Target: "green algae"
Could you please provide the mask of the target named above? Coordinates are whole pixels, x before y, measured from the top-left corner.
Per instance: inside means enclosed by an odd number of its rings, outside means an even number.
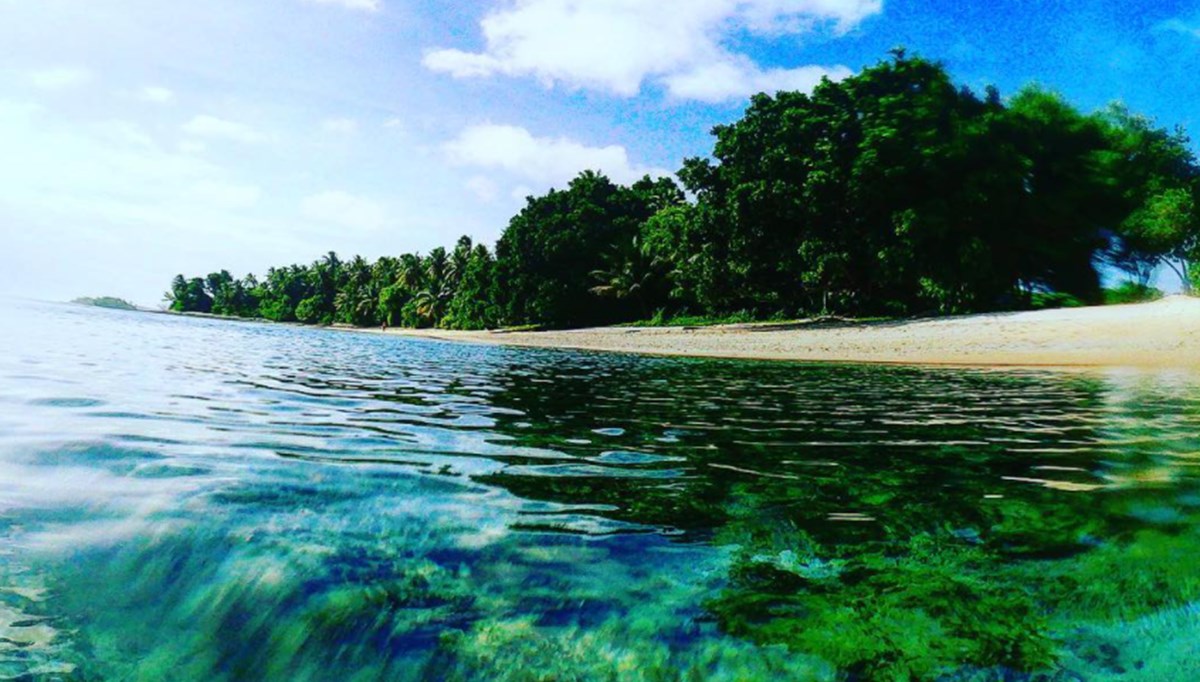
[[[484,679],[505,682],[682,682],[784,679],[800,682],[835,680],[834,670],[822,661],[792,654],[782,647],[755,647],[734,641],[709,640],[681,650],[672,650],[667,644],[655,640],[653,629],[639,628],[627,621],[610,621],[588,630],[538,628],[531,618],[480,623],[468,632],[448,634],[423,674],[429,679],[465,682]]]

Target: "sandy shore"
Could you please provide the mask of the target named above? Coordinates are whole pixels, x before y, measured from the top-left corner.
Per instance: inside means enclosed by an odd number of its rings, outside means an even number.
[[[813,323],[732,325],[694,328],[648,328],[612,327],[540,332],[476,332],[394,329],[385,333],[438,339],[532,347],[547,347],[666,355],[810,361],[995,366],[1104,366],[1200,368],[1200,298],[1173,296],[1154,303],[963,316],[878,323]]]

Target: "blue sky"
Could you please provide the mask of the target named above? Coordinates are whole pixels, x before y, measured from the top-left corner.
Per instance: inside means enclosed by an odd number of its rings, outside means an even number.
[[[708,153],[712,125],[737,119],[752,91],[808,88],[822,76],[842,77],[884,57],[896,45],[944,62],[958,81],[980,89],[991,82],[1007,94],[1032,81],[1053,87],[1087,111],[1117,99],[1165,124],[1200,128],[1200,4],[1177,2],[969,2],[898,0],[511,0],[500,2],[450,2],[446,0],[208,0],[202,4],[140,0],[75,0],[0,1],[0,294],[52,298],[107,294],[155,305],[175,272],[201,274],[224,267],[239,275],[293,262],[309,262],[329,249],[371,258],[448,244],[463,232],[491,243],[528,194],[565,184],[579,169],[598,168],[620,181],[675,171],[683,157]]]

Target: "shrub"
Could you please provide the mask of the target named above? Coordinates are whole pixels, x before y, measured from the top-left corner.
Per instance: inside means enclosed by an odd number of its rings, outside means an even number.
[[[1114,288],[1104,289],[1104,302],[1108,305],[1134,303],[1147,302],[1161,299],[1164,295],[1162,291],[1153,287],[1135,282],[1127,281]]]
[[[1041,292],[1032,294],[1030,308],[1037,310],[1042,309],[1065,308],[1083,307],[1087,304],[1077,296],[1062,292]]]

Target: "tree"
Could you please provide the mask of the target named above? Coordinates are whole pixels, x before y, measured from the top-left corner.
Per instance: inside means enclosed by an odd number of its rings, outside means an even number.
[[[1145,203],[1130,216],[1123,226],[1124,239],[1130,254],[1124,257],[1127,264],[1131,262],[1145,268],[1145,263],[1164,264],[1179,277],[1185,290],[1191,292],[1200,282],[1200,222],[1195,193],[1187,188],[1168,189],[1148,197]]]
[[[312,294],[309,298],[302,317],[297,305],[297,319],[310,323],[331,324],[336,318],[336,296],[343,282],[343,264],[335,252],[331,251],[309,267],[310,283]]]
[[[1113,264],[1132,274],[1139,283],[1146,285],[1157,266],[1165,266],[1175,272],[1187,289],[1196,282],[1195,262],[1200,258],[1200,217],[1197,210],[1197,196],[1200,192],[1200,166],[1190,148],[1190,141],[1182,130],[1169,131],[1156,127],[1150,119],[1134,114],[1122,105],[1113,105],[1099,116],[1110,139],[1110,150],[1106,160],[1106,171],[1110,177],[1114,195],[1121,198],[1126,218],[1114,231],[1112,244],[1106,255]]]
[[[959,250],[959,240],[945,218],[946,180],[955,168],[955,141],[966,120],[978,114],[978,102],[962,95],[938,64],[897,54],[894,61],[881,63],[839,83],[824,81],[809,94],[788,92],[753,97],[744,117],[733,124],[715,127],[714,161],[689,159],[680,174],[686,186],[698,196],[697,231],[701,241],[713,245],[700,254],[712,279],[700,285],[709,304],[729,311],[743,307],[765,312],[834,309],[857,312],[898,311],[920,307],[922,245],[940,240],[945,252]]]
[[[171,309],[180,312],[193,312],[208,313],[212,311],[213,301],[205,286],[205,280],[198,278],[193,278],[189,280],[185,280],[182,275],[178,275],[173,281],[172,288],[172,300]]]
[[[1164,266],[1176,272],[1186,285],[1200,281],[1200,167],[1182,130],[1168,131],[1118,105],[1084,115],[1054,91],[1028,86],[1006,101],[991,85],[980,96],[953,81],[942,65],[896,48],[888,58],[838,82],[823,81],[810,91],[755,95],[739,120],[715,127],[711,157],[685,159],[678,174],[688,194],[672,179],[645,177],[625,187],[594,171],[583,171],[565,187],[527,198],[492,250],[464,235],[451,247],[369,262],[358,256],[344,262],[332,251],[311,264],[270,269],[264,279],[234,280],[224,269],[201,279],[174,278],[167,298],[172,308],[306,322],[482,328],[504,325],[580,326],[631,320],[657,310],[719,315],[745,311],[755,315],[952,313],[1027,306],[1036,294],[1051,292],[1099,302],[1099,260],[1129,271],[1142,285]]]
[[[495,279],[495,261],[486,246],[479,244],[472,248],[464,263],[461,267],[461,274],[457,275],[457,282],[453,297],[449,302],[442,323],[445,327],[459,329],[480,329],[496,327],[499,323],[500,312],[496,303],[498,296]]]
[[[600,324],[619,319],[619,305],[580,305],[580,301],[588,300],[593,283],[590,273],[603,267],[602,254],[613,244],[629,242],[655,210],[652,205],[667,192],[667,185],[648,180],[636,190],[616,185],[603,175],[588,170],[575,178],[565,190],[553,190],[541,197],[530,197],[521,212],[512,219],[496,247],[497,267],[505,317],[509,323],[529,323],[557,326]]]
[[[605,267],[591,272],[596,284],[590,290],[593,294],[633,304],[628,308],[632,314],[642,319],[649,318],[652,303],[666,301],[665,290],[669,275],[667,262],[663,258],[654,256],[642,246],[640,236],[636,234],[627,245],[616,244],[605,257]]]
[[[167,304],[169,310],[182,310],[183,300],[187,293],[187,281],[182,274],[178,274],[173,278],[170,289],[163,294],[163,302]]]
[[[742,120],[715,128],[714,160],[688,159],[679,175],[699,201],[687,231],[694,242],[685,258],[701,303],[722,313],[746,307],[761,313],[838,311],[860,313],[958,312],[1010,305],[1033,289],[1055,289],[1087,298],[1098,297],[1098,280],[1092,261],[1104,229],[1121,221],[1121,205],[1105,199],[1107,178],[1098,169],[1107,142],[1102,124],[1075,111],[1056,95],[1034,88],[1021,92],[1006,109],[993,89],[982,101],[969,90],[955,86],[941,65],[897,51],[892,58],[837,83],[824,81],[809,94],[789,92],[754,96]]]
[[[374,275],[372,266],[360,256],[356,256],[342,267],[340,287],[335,295],[336,321],[357,326],[373,326],[378,323],[379,291],[374,288]]]
[[[431,251],[424,261],[424,286],[414,294],[413,302],[417,313],[421,318],[423,325],[438,326],[445,314],[446,309],[454,293],[453,284],[451,280],[451,261],[444,247],[437,247]]]
[[[313,294],[312,278],[307,266],[292,265],[286,267],[269,269],[265,281],[260,286],[258,294],[260,316],[273,321],[293,321],[298,319],[296,312],[300,302]]]

